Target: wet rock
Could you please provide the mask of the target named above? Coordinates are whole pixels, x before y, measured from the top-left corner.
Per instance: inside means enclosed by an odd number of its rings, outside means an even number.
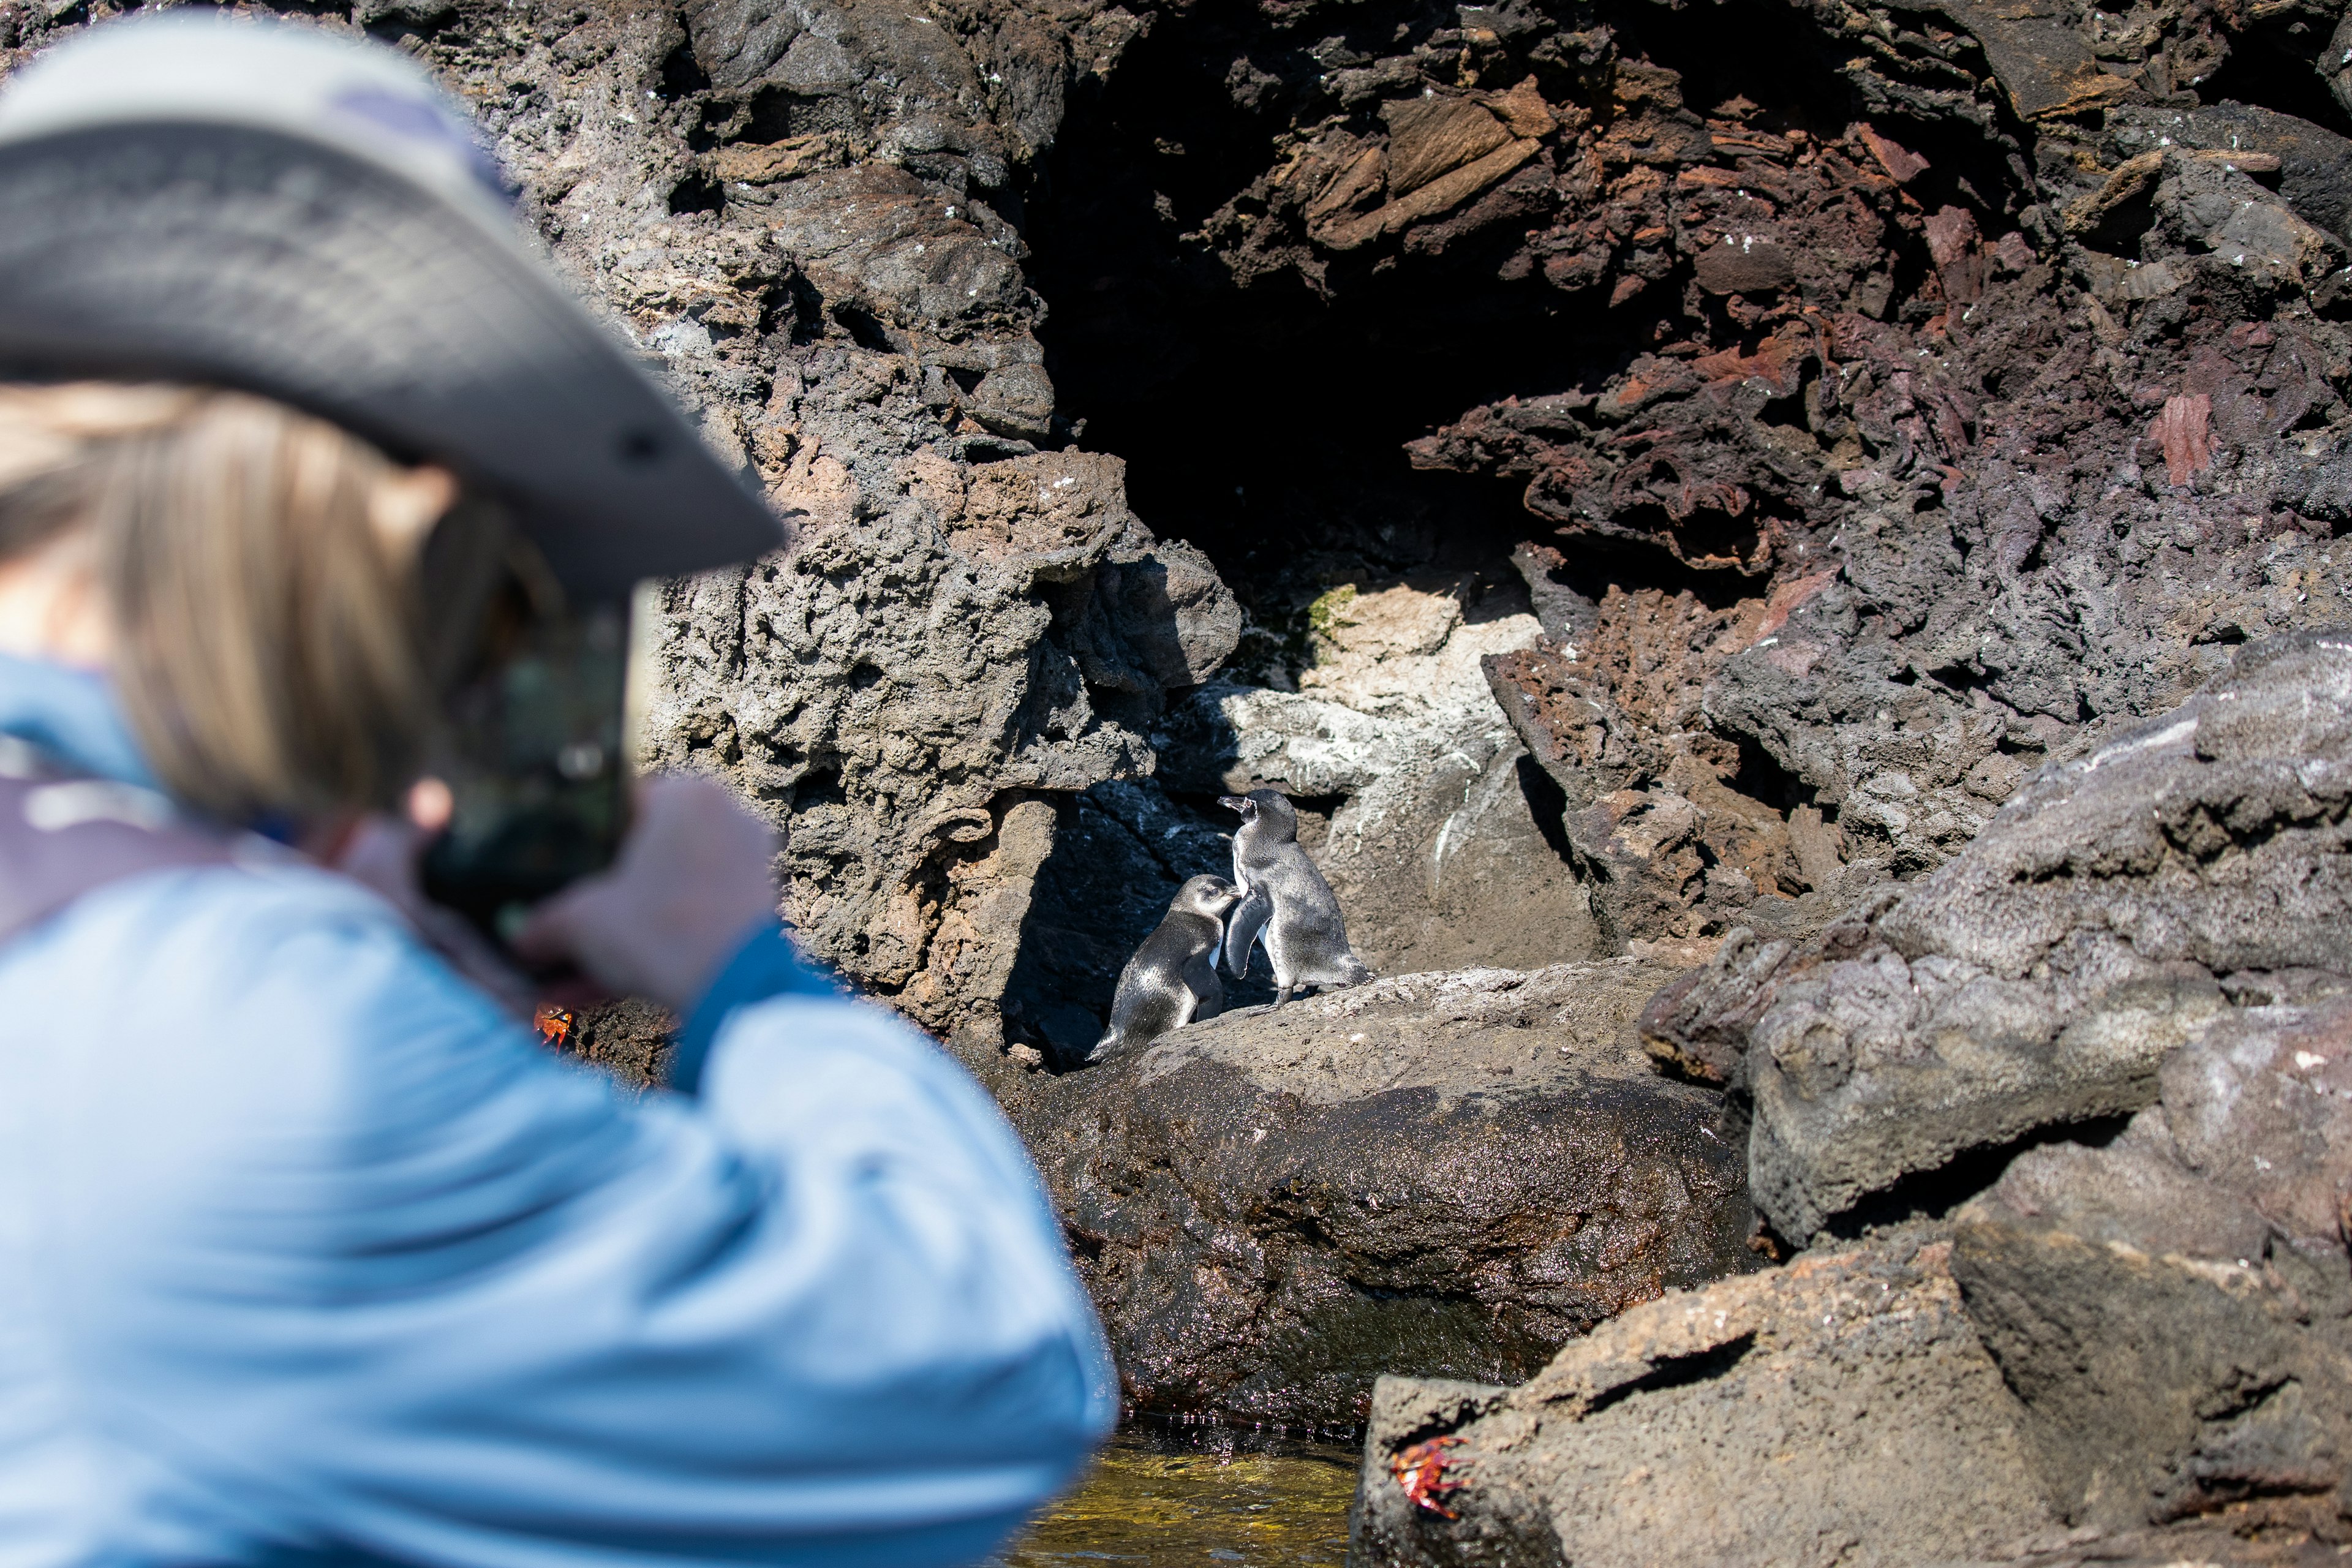
[[[1490,1380],[1528,1376],[1562,1342],[1662,1291],[1754,1266],[1736,1133],[1721,1126],[1718,1097],[1653,1076],[1631,1037],[1632,1016],[1671,970],[1655,962],[1614,960],[1523,973],[1487,970],[1402,976],[1189,1026],[1096,1067],[1059,1078],[981,1063],[1037,1158],[1109,1332],[1130,1400],[1147,1408],[1220,1411],[1254,1419],[1347,1428],[1362,1421],[1374,1375],[1394,1369]]]
[[[1910,1235],[1845,1251],[1809,1255],[1786,1268],[1649,1302],[1568,1347],[1535,1377],[1510,1390],[1387,1378],[1377,1388],[1352,1518],[1349,1563],[1364,1568],[1447,1563],[1711,1564],[1728,1563],[1917,1563],[2004,1557],[2065,1534],[2041,1502],[2021,1411],[1970,1323],[1952,1272],[1950,1243]],[[1393,1461],[1412,1445],[1444,1441],[1444,1474],[1460,1484],[1433,1509],[1407,1496]]]

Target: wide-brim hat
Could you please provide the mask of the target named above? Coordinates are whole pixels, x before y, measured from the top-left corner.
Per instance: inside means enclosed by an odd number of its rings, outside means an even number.
[[[416,66],[392,50],[303,26],[244,18],[176,16],[103,25],[45,55],[0,89],[0,378],[164,379],[237,386],[332,419],[405,459],[440,461],[510,503],[564,584],[581,596],[613,598],[638,579],[714,567],[782,547],[790,533],[749,486],[718,459],[614,334],[593,320],[520,235],[508,187],[467,118]]]

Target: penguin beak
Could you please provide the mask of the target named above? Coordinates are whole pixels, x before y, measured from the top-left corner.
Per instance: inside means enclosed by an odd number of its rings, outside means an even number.
[[[1226,795],[1219,798],[1219,805],[1230,810],[1245,814],[1254,804],[1245,797],[1237,795]]]

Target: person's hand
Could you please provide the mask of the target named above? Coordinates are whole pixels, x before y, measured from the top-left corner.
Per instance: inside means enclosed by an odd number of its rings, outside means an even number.
[[[771,829],[714,781],[691,775],[667,775],[648,781],[639,796],[636,820],[613,869],[577,883],[539,908],[512,941],[516,954],[534,963],[571,963],[614,993],[648,997],[683,1014],[698,998],[730,956],[757,928],[776,919],[777,894],[772,866],[776,845]]]

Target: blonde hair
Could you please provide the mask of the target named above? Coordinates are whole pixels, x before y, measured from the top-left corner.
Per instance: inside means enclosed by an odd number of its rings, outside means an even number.
[[[234,820],[386,805],[415,775],[433,713],[417,586],[423,539],[384,525],[385,498],[409,471],[343,428],[256,395],[205,388],[83,383],[0,386],[0,561],[85,529],[113,637],[112,681],[132,730],[163,783],[183,800]]]

